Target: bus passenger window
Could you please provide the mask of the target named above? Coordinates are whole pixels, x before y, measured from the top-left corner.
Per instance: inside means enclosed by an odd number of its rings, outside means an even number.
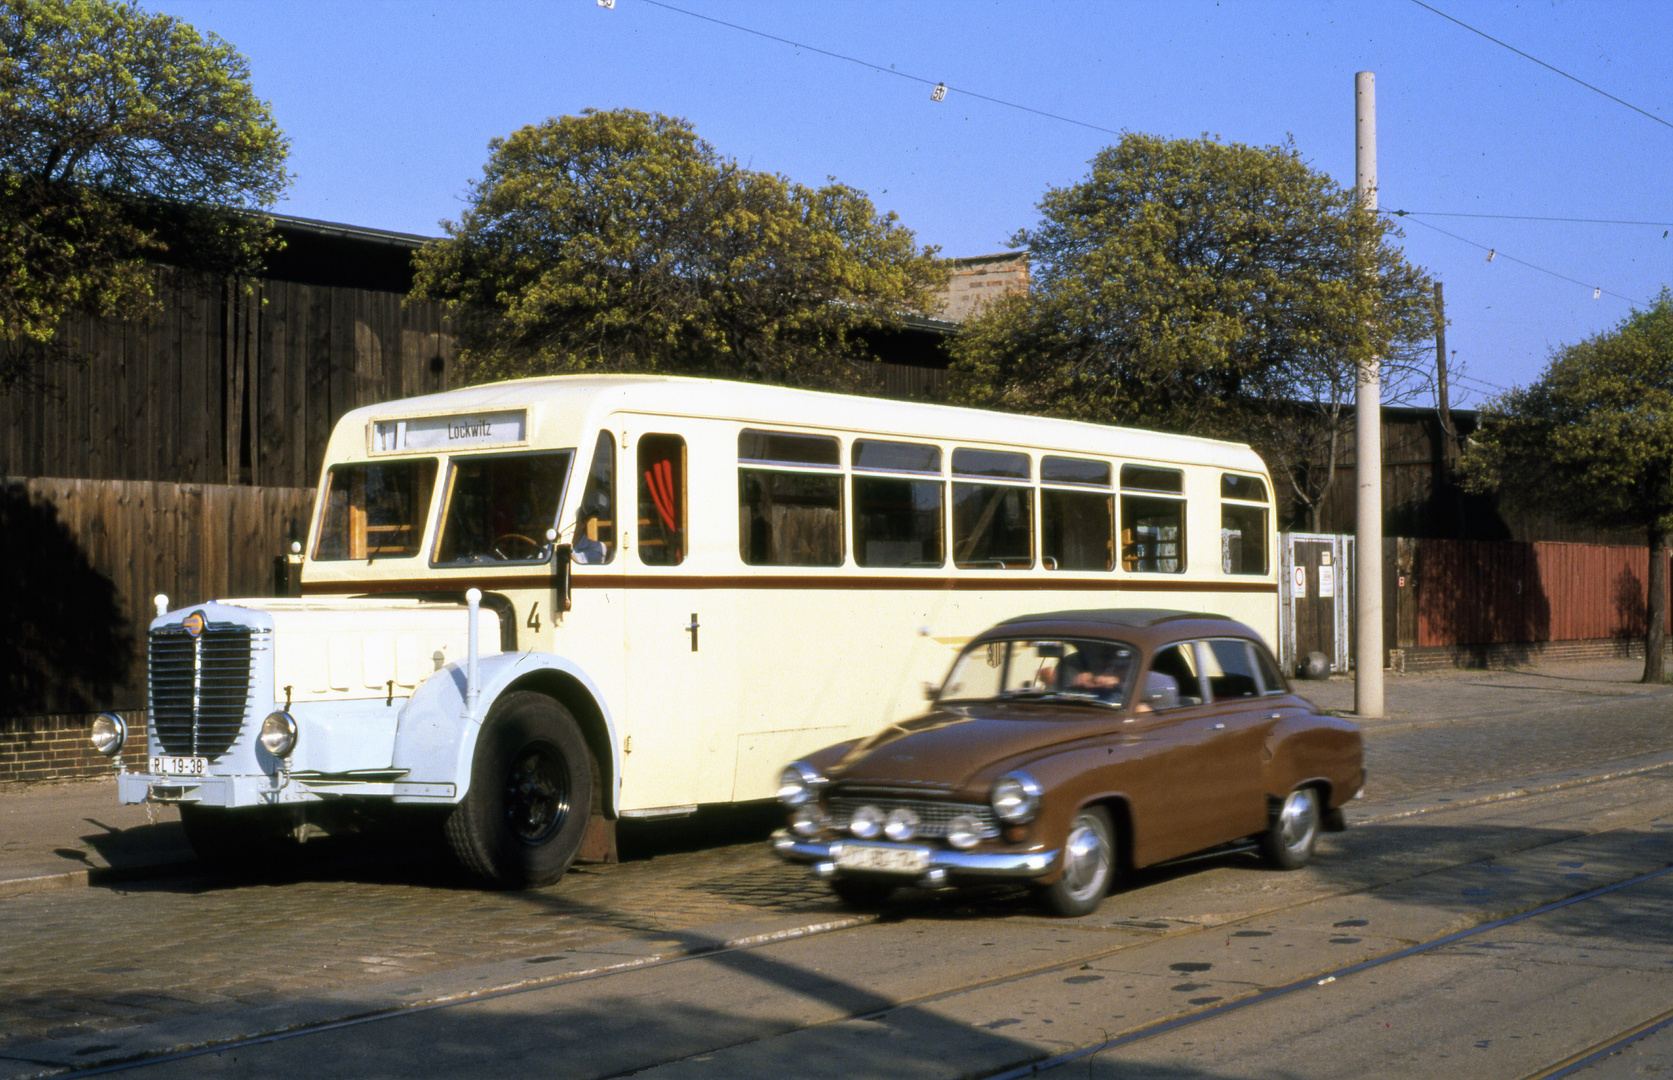
[[[1047,570],[1108,571],[1114,567],[1114,502],[1109,490],[1112,485],[1112,469],[1108,463],[1094,460],[1046,456],[1041,459],[1041,543],[1043,564]]]
[[[747,565],[800,566],[839,566],[843,563],[840,445],[836,437],[744,430],[739,438],[739,545],[741,558]]]
[[[362,560],[416,555],[420,550],[436,472],[436,460],[425,459],[332,467],[329,472],[328,486],[314,559],[319,560]]]
[[[545,534],[555,527],[573,452],[567,450],[553,453],[499,455],[452,459],[442,534],[436,548],[433,565],[474,565],[497,562],[538,562],[551,558],[551,548]]]
[[[1221,498],[1239,502],[1222,501],[1222,569],[1227,574],[1265,575],[1269,569],[1267,537],[1267,495],[1265,482],[1261,478],[1222,473]]]
[[[1131,572],[1183,573],[1185,569],[1185,506],[1182,470],[1126,465],[1121,468],[1121,516],[1122,568]]]
[[[940,478],[940,449],[932,445],[859,439],[853,443],[853,547],[857,565],[872,567],[941,567],[945,558],[942,532],[944,485]],[[859,475],[866,470],[895,475]]]
[[[588,564],[606,564],[612,562],[616,549],[616,531],[614,505],[615,444],[612,431],[604,431],[599,434],[585,490],[578,510],[572,542],[573,561]]]
[[[1022,484],[977,483],[956,479],[952,486],[952,516],[955,566],[976,569],[1027,569],[1032,566],[1033,488]],[[952,471],[956,477],[987,477],[1028,482],[1032,477],[1028,454],[959,448],[952,453]]]
[[[682,563],[687,549],[686,524],[686,447],[683,438],[677,435],[653,434],[640,437],[638,444],[638,515],[636,544],[641,563],[648,565],[677,565]]]

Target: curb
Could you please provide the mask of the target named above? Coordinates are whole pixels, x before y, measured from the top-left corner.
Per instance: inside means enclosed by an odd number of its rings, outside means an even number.
[[[51,874],[5,880],[0,880],[0,899],[60,889],[97,886],[181,876],[199,871],[203,868],[195,859],[177,862],[127,867],[93,867],[57,874]]]

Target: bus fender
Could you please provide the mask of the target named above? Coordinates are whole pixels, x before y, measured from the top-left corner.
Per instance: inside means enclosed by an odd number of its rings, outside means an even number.
[[[584,670],[566,658],[541,651],[493,654],[479,659],[479,693],[476,710],[467,714],[465,664],[451,662],[418,687],[402,712],[395,738],[393,766],[408,770],[406,781],[454,784],[453,802],[462,799],[468,791],[477,741],[484,722],[494,702],[512,686],[522,689],[531,681],[539,685],[542,676],[573,680],[592,700],[602,722],[611,760],[604,764],[612,781],[603,793],[606,813],[612,813],[619,800],[621,777],[620,740],[606,699]]]

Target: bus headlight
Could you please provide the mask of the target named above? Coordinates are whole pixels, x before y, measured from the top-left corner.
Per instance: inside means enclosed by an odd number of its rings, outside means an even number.
[[[90,731],[90,739],[95,750],[108,757],[114,757],[124,748],[127,737],[127,728],[124,720],[118,715],[111,713],[100,714],[94,721]]]
[[[1027,773],[1015,772],[1001,777],[994,785],[989,799],[997,818],[1008,824],[1023,824],[1033,819],[1037,813],[1040,805],[1041,787]]]
[[[296,746],[298,734],[296,722],[288,712],[280,710],[268,715],[263,721],[258,739],[264,748],[275,757],[284,758],[289,756]]]
[[[815,790],[824,781],[819,773],[805,762],[797,761],[785,767],[781,772],[778,798],[785,806],[793,808],[809,803],[814,798]]]

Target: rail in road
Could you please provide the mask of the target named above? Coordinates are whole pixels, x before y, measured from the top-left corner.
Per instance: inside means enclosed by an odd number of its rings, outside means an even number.
[[[102,1042],[8,1047],[11,1075],[91,1076],[143,1071],[149,1076],[268,1075],[328,1060],[339,1074],[464,1077],[527,1068],[565,1076],[1120,1076],[1242,1076],[1249,1061],[1283,1062],[1282,1076],[1443,1075],[1520,1078],[1571,1075],[1636,1039],[1661,1037],[1673,1015],[1673,791],[1673,764],[1647,764],[1432,805],[1386,809],[1332,840],[1307,889],[1275,884],[1297,879],[1225,866],[1153,872],[1105,902],[1095,924],[1031,918],[1002,892],[954,910],[932,899],[874,918],[834,915],[741,938],[679,941],[679,949],[598,962],[598,955],[525,957],[527,967],[552,971],[496,986],[441,987],[428,999],[255,1029],[147,1048],[107,1031]]]

